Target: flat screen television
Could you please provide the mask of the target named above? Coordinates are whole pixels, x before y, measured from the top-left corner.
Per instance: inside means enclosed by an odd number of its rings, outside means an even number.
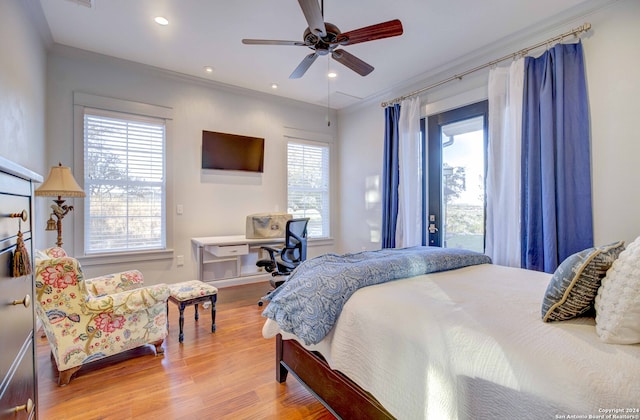
[[[262,173],[264,164],[264,138],[260,138],[202,130],[202,169],[242,171]]]

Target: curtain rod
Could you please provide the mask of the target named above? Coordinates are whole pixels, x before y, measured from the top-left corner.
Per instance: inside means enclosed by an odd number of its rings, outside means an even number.
[[[459,80],[468,75],[482,69],[493,66],[503,61],[510,59],[514,59],[520,56],[523,57],[527,55],[531,50],[560,41],[569,36],[575,36],[580,33],[585,32],[591,29],[591,23],[586,23],[569,31],[532,46],[523,49],[495,60],[489,62],[448,78],[423,88],[417,90],[405,95],[381,103],[381,107],[386,107],[402,101],[439,86],[455,80]]]

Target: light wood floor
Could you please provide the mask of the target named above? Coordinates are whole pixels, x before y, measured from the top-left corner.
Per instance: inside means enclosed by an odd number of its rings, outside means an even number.
[[[39,418],[47,420],[66,419],[328,419],[334,418],[291,374],[284,385],[275,381],[275,350],[274,339],[262,339],[261,330],[264,320],[256,300],[269,288],[265,283],[219,289],[216,320],[217,330],[212,335],[210,310],[200,310],[200,321],[194,322],[194,306],[187,307],[185,313],[184,344],[178,344],[178,311],[176,305],[169,304],[170,335],[163,345],[166,353],[156,357],[151,347],[144,347],[82,368],[66,387],[57,387],[57,374],[47,340],[37,333],[38,405]]]

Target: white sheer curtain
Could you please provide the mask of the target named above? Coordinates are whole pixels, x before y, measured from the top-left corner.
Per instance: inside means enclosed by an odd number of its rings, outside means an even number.
[[[399,130],[399,192],[398,213],[396,233],[396,247],[400,248],[421,245],[422,237],[422,197],[420,128],[420,102],[417,98],[402,101],[400,109]]]
[[[492,258],[494,264],[520,267],[521,251],[520,221],[521,217],[521,150],[522,128],[522,110],[524,71],[524,58],[512,62],[511,66],[491,69],[489,76],[488,90],[489,106],[489,135],[486,189],[487,202],[486,233],[486,254]]]

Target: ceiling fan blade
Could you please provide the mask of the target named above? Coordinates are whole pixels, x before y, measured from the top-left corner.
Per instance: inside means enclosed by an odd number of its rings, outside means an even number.
[[[252,39],[242,39],[242,44],[253,45],[273,45],[296,46],[308,46],[303,42],[298,41],[276,40]]]
[[[340,49],[341,50],[335,50],[332,54],[332,58],[349,68],[355,72],[362,76],[366,76],[371,73],[374,69],[374,67],[363,61],[352,54]]]
[[[389,21],[369,26],[343,33],[339,36],[336,42],[342,45],[348,45],[380,39],[402,35],[403,29],[401,21],[397,19]]]
[[[311,32],[319,37],[323,37],[327,35],[321,8],[320,7],[317,0],[298,0],[300,6],[307,22],[309,28]]]
[[[314,53],[307,55],[292,73],[289,77],[291,79],[297,79],[302,77],[317,58],[318,54],[314,52]]]

